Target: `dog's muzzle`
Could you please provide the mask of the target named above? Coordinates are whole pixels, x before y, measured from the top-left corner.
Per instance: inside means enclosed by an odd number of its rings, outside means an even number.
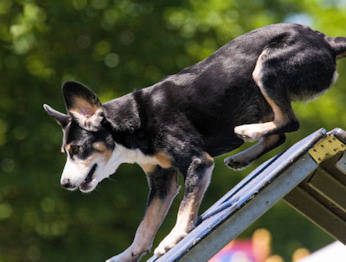
[[[70,179],[65,178],[61,183],[61,186],[66,189],[71,190],[77,189],[75,188],[77,187],[72,184],[71,183]]]

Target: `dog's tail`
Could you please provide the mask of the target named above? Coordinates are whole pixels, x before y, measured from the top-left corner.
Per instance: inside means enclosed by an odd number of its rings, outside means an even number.
[[[336,58],[339,59],[345,57],[346,57],[346,37],[326,37],[326,40],[334,51],[336,55]]]

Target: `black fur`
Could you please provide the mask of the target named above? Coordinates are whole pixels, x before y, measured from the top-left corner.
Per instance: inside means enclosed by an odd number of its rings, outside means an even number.
[[[172,174],[176,175],[177,174],[177,170],[173,168],[168,169],[164,169],[158,166],[153,170],[153,171],[148,174],[148,182],[150,191],[149,193],[147,205],[149,206],[151,202],[154,198],[165,199],[170,190],[171,184]]]

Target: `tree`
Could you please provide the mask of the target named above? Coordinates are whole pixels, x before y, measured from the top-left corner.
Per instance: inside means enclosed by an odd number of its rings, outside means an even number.
[[[0,261],[101,261],[121,251],[130,243],[144,210],[144,202],[136,199],[145,199],[147,191],[146,180],[137,166],[123,166],[111,180],[102,184],[96,192],[87,195],[62,191],[57,183],[66,157],[58,155],[61,137],[60,129],[43,111],[42,104],[46,102],[62,112],[64,108],[59,86],[65,79],[76,79],[86,84],[98,93],[103,102],[126,93],[151,85],[167,75],[175,73],[209,55],[226,42],[247,31],[267,24],[284,21],[303,21],[330,35],[346,35],[344,25],[346,8],[341,1],[309,1],[287,0],[274,1],[208,0],[176,0],[154,1],[124,0],[74,0],[70,1],[2,0],[0,4],[0,77],[1,81],[0,110]],[[314,250],[331,239],[280,203],[259,221],[260,226],[267,226],[273,233],[275,241],[274,250],[288,257],[294,246],[304,246]],[[301,130],[289,136],[289,143],[279,149],[281,150],[321,126],[331,129],[336,126],[345,127],[346,117],[343,112],[346,93],[343,87],[346,82],[345,62],[339,61],[339,82],[322,98],[309,104],[296,104],[295,109],[302,125]],[[202,207],[207,207],[251,170],[246,170],[236,175],[223,166],[222,158],[218,158],[213,180]],[[160,240],[172,227],[177,207],[177,199],[156,240]]]

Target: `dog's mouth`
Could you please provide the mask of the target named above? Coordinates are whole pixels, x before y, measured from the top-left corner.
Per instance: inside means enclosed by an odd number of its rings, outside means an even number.
[[[90,170],[84,181],[79,185],[80,189],[86,191],[84,190],[88,190],[88,187],[90,183],[93,179],[93,176],[96,170],[97,166],[97,164],[95,163]]]

